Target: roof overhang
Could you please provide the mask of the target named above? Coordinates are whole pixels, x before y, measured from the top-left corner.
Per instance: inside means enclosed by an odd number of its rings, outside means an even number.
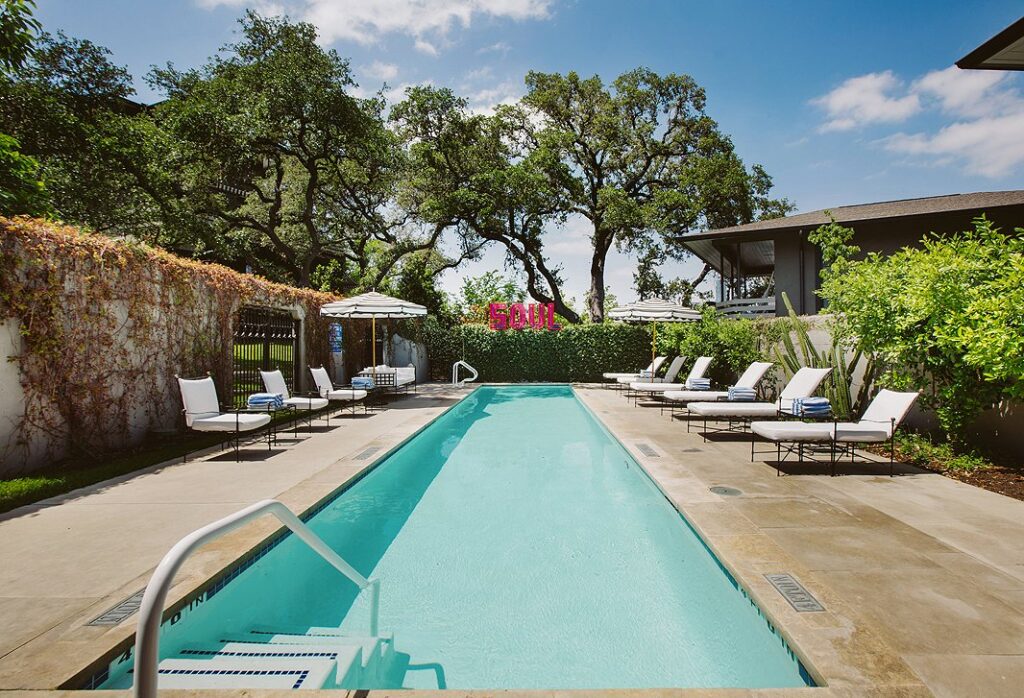
[[[1008,70],[1024,70],[1024,17],[1018,20],[956,62],[957,66],[962,69]]]
[[[722,238],[693,236],[679,239],[682,243],[698,257],[710,265],[717,272],[726,278],[737,277],[768,276],[775,270],[775,244],[772,235],[761,239],[752,239],[748,236],[737,235],[733,237]]]

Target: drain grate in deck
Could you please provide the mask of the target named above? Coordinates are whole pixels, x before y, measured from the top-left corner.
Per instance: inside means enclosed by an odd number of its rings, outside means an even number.
[[[735,488],[724,486],[713,486],[708,489],[713,493],[723,496],[737,496],[742,495],[742,491]]]
[[[356,460],[366,460],[368,459],[380,450],[380,447],[368,447],[362,451],[353,458]]]
[[[764,576],[789,603],[798,612],[821,612],[826,610],[821,603],[796,580],[792,575],[784,573],[777,574],[765,574]]]
[[[139,610],[144,593],[144,590],[140,590],[103,613],[85,625],[92,626],[113,626],[118,624]]]
[[[636,444],[637,449],[644,455],[651,458],[655,458],[660,457],[658,453],[647,443],[640,442]]]

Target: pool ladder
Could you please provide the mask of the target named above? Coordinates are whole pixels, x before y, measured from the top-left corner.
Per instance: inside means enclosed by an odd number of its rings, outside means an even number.
[[[238,528],[252,520],[268,514],[274,516],[312,550],[362,590],[369,589],[371,594],[370,636],[378,635],[379,605],[379,580],[364,577],[333,550],[288,508],[279,501],[268,499],[256,503],[199,529],[184,537],[168,551],[158,565],[145,590],[141,604],[136,636],[133,691],[136,698],[157,698],[160,629],[164,605],[174,576],[186,559],[200,547]]]
[[[461,386],[468,382],[474,382],[478,377],[478,371],[464,360],[459,360],[454,363],[452,367],[452,386]],[[460,367],[464,367],[472,373],[472,376],[460,380],[458,377],[459,369]]]

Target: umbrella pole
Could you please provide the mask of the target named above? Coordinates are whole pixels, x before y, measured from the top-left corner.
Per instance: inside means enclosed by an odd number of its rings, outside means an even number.
[[[655,365],[656,353],[657,325],[657,323],[655,320],[653,324],[652,343],[652,351],[651,374],[651,382],[654,383],[656,379],[654,378],[656,369]]]
[[[376,362],[376,334],[375,330],[376,326],[375,321],[375,316],[371,320],[372,331],[371,348],[371,370],[372,380],[375,386],[376,384],[376,374],[375,370]]]

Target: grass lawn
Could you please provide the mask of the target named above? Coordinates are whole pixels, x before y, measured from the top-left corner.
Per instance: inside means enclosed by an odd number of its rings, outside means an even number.
[[[226,440],[224,434],[203,434],[194,432],[175,436],[155,438],[128,452],[110,455],[99,462],[90,462],[82,460],[66,460],[26,476],[0,480],[0,513],[105,480],[140,470],[153,465],[213,446]],[[275,417],[275,421],[282,425],[293,421],[287,413]]]

